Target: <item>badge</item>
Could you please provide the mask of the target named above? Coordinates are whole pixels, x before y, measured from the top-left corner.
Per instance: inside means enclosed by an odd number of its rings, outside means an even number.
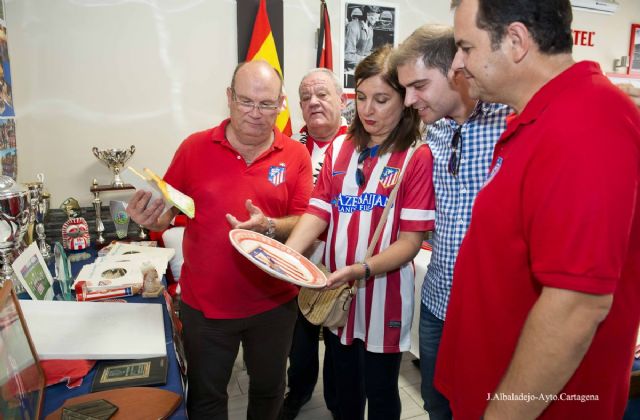
[[[285,181],[285,169],[287,169],[283,166],[271,166],[269,169],[268,176],[268,180],[275,186],[277,186],[281,184]]]
[[[380,179],[380,183],[384,188],[388,188],[393,186],[397,183],[399,176],[400,172],[399,168],[385,167],[382,172]]]
[[[496,161],[496,163],[487,177],[481,188],[482,189],[483,188],[490,183],[497,174],[499,171],[501,167],[503,162],[503,158],[502,157],[498,157]]]

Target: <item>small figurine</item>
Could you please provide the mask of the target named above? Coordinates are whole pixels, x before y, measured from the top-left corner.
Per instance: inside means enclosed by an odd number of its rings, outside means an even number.
[[[157,271],[153,265],[147,262],[142,265],[141,269],[143,276],[143,290],[142,295],[144,298],[151,297],[157,297],[163,292],[165,287],[161,282]]]
[[[63,244],[66,249],[73,250],[80,250],[88,248],[90,244],[89,226],[85,219],[80,217],[74,217],[66,221],[62,226],[62,234]]]
[[[80,207],[78,201],[73,198],[67,198],[62,204],[60,208],[66,213],[69,219],[63,224],[61,229],[63,244],[64,248],[70,250],[80,250],[88,248],[90,245],[90,241],[89,226],[85,219],[79,216]]]

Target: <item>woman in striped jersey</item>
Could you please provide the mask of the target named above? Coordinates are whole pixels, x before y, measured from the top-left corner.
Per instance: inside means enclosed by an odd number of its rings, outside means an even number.
[[[327,235],[324,263],[333,272],[328,278],[328,287],[335,287],[348,282],[357,285],[357,290],[345,327],[336,329],[324,339],[333,357],[340,419],[364,419],[364,407],[368,400],[368,419],[400,419],[401,406],[397,383],[402,352],[410,348],[410,328],[413,314],[414,278],[413,259],[420,249],[424,232],[433,229],[435,200],[432,182],[432,155],[427,145],[419,145],[420,134],[417,110],[403,107],[404,90],[388,67],[388,59],[392,50],[389,45],[375,51],[358,65],[355,72],[357,114],[346,135],[336,138],[328,151],[309,206],[287,241],[287,245],[302,252],[326,229]],[[372,257],[364,258],[390,194],[403,170],[404,175]]]

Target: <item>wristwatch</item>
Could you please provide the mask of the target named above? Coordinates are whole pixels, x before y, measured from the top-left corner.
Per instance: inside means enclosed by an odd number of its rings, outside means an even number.
[[[266,217],[268,225],[265,235],[266,236],[270,238],[275,238],[276,230],[276,226],[275,222],[272,218],[268,217]]]
[[[365,273],[363,279],[366,280],[370,277],[371,277],[371,271],[369,265],[364,261],[363,260],[360,264],[364,267]]]

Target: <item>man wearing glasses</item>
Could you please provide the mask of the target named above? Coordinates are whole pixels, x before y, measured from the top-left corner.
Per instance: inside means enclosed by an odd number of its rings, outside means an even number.
[[[452,28],[438,25],[423,25],[400,45],[391,59],[391,67],[397,69],[399,82],[406,88],[405,105],[417,109],[423,122],[429,125],[426,140],[431,149],[434,161],[433,180],[436,197],[436,217],[432,257],[422,286],[419,332],[420,365],[422,378],[421,393],[431,420],[452,419],[449,401],[432,386],[437,354],[444,323],[452,282],[454,266],[459,248],[470,222],[472,204],[487,175],[495,144],[506,125],[505,118],[510,109],[504,105],[487,103],[469,98],[468,84],[463,75],[451,68],[456,49]]]
[[[180,280],[182,292],[181,319],[183,323],[185,351],[188,365],[188,414],[191,419],[227,418],[227,387],[240,342],[250,378],[248,418],[276,419],[281,408],[285,387],[285,369],[297,313],[297,287],[271,277],[247,261],[231,245],[228,238],[229,227],[249,229],[280,239],[286,238],[301,213],[306,209],[313,183],[309,156],[304,146],[282,135],[274,126],[282,101],[282,81],[277,71],[264,61],[241,63],[236,69],[226,95],[231,117],[218,126],[189,136],[179,147],[163,179],[195,200],[196,216],[188,221],[183,241],[184,263]],[[164,230],[179,210],[171,208],[165,212],[162,199],[149,203],[150,192],[136,191],[126,210],[133,220],[152,230]],[[235,216],[248,219],[241,223]]]

